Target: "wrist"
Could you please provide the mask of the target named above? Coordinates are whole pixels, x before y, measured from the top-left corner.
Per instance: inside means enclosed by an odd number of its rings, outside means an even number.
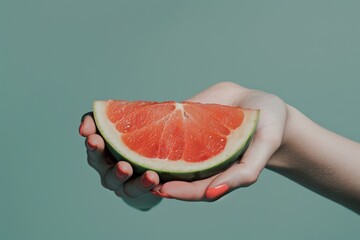
[[[300,127],[304,125],[304,119],[302,114],[296,109],[290,105],[286,104],[286,121],[284,131],[283,139],[281,145],[269,160],[266,166],[268,168],[275,171],[279,170],[289,170],[295,168],[295,164],[294,162],[296,151],[295,152],[296,146],[296,140],[297,132]]]

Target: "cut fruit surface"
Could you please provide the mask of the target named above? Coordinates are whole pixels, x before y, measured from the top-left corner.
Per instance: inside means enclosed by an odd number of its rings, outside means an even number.
[[[130,162],[136,171],[140,173],[148,169],[156,171],[162,180],[192,180],[205,178],[219,172],[227,167],[241,155],[247,148],[255,131],[259,116],[259,110],[253,110],[215,104],[204,104],[192,102],[161,102],[139,101],[110,100],[106,101],[95,101],[93,106],[95,121],[98,129],[106,142],[109,149],[118,161],[124,160]]]

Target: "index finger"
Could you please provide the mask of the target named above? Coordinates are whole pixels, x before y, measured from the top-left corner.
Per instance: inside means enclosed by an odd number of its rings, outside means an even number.
[[[205,193],[208,186],[218,174],[217,175],[204,179],[191,182],[181,181],[172,181],[164,183],[160,188],[160,189],[155,188],[154,191],[155,190],[161,193],[169,196],[178,200],[189,201],[199,201],[206,200],[205,197]]]
[[[81,119],[81,123],[79,127],[79,134],[84,137],[88,137],[89,135],[97,133],[96,132],[96,125],[94,121],[93,114],[92,112],[87,112],[89,113],[84,114]]]

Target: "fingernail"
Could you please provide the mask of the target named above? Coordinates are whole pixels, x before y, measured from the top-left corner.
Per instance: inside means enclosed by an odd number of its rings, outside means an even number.
[[[159,191],[151,191],[152,194],[156,196],[159,196]]]
[[[117,166],[115,173],[119,178],[123,179],[127,177],[128,175],[128,173],[123,170],[119,165],[120,164],[115,165]]]
[[[213,199],[217,198],[221,196],[226,192],[229,190],[229,186],[226,184],[222,184],[215,187],[207,189],[206,194],[205,194],[207,199]]]
[[[91,151],[93,151],[97,149],[97,146],[89,141],[88,139],[86,142],[87,148]]]
[[[149,178],[148,174],[144,174],[141,180],[141,184],[145,187],[147,188],[152,186],[154,184],[153,180]]]
[[[157,185],[151,190],[154,191],[160,191],[160,190],[162,186],[161,185]]]
[[[79,133],[82,137],[83,135],[83,128],[84,124],[82,123],[81,122],[79,129]]]
[[[163,193],[159,191],[151,191],[153,195],[158,196],[164,198],[172,199],[174,198],[169,195],[165,193]]]

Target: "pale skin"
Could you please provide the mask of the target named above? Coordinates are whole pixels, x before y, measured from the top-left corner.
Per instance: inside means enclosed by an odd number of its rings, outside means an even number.
[[[215,103],[257,109],[261,111],[258,127],[250,147],[240,159],[225,171],[206,179],[191,182],[175,181],[161,183],[158,175],[153,171],[148,171],[139,176],[134,176],[132,166],[125,161],[115,163],[115,159],[108,153],[103,139],[96,131],[96,127],[91,114],[84,115],[80,129],[80,134],[85,137],[89,164],[100,174],[103,186],[112,191],[132,207],[142,210],[150,209],[159,203],[163,197],[187,201],[214,201],[236,189],[254,184],[265,167],[278,173],[360,214],[360,144],[342,137],[323,128],[312,121],[293,107],[285,103],[278,97],[265,92],[245,88],[230,82],[224,82],[215,85],[187,100],[204,103]]]

